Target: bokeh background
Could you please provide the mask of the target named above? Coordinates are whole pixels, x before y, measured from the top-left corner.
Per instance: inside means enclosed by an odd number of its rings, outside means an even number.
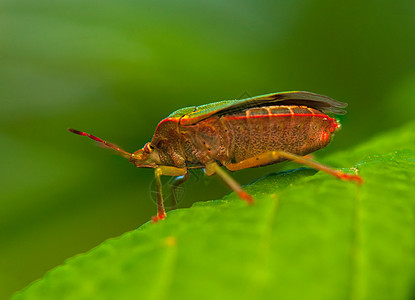
[[[150,140],[158,122],[174,110],[182,107],[285,90],[306,90],[324,94],[349,103],[349,112],[343,119],[343,129],[329,147],[317,153],[317,157],[353,146],[380,132],[403,124],[414,117],[415,69],[415,2],[403,0],[389,1],[332,1],[328,0],[258,1],[211,0],[207,1],[68,0],[54,1],[0,0],[0,298],[6,298],[73,255],[87,251],[107,239],[136,228],[148,220],[155,212],[155,204],[151,201],[152,170],[134,168],[128,161],[94,145],[93,141],[68,133],[68,127],[87,131],[120,145],[128,151],[135,151]],[[189,207],[193,202],[219,198],[229,191],[215,178],[204,178],[203,173],[196,173],[187,185],[179,207]],[[238,172],[234,176],[244,184],[281,167],[271,167]]]

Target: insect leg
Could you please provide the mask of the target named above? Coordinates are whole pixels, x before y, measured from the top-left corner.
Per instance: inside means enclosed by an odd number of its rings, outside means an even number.
[[[307,158],[294,154],[283,151],[271,151],[269,152],[263,153],[234,164],[230,164],[226,166],[229,170],[234,171],[247,168],[260,166],[270,164],[279,160],[284,159],[291,160],[301,164],[307,165],[313,168],[327,173],[340,179],[345,180],[351,181],[353,180],[360,184],[364,182],[361,177],[357,175],[345,173],[339,170],[336,170],[324,165]]]
[[[177,177],[173,180],[171,188],[172,196],[172,209],[176,209],[177,205],[177,195],[176,191],[179,186],[189,179],[189,173],[187,172],[186,174],[181,177]]]
[[[152,218],[153,222],[157,222],[157,221],[165,219],[166,215],[165,209],[164,206],[164,201],[162,193],[162,190],[161,175],[174,176],[181,176],[186,174],[188,169],[184,168],[179,168],[167,166],[160,166],[155,169],[155,176],[157,191],[157,215]]]
[[[235,191],[240,198],[244,200],[249,204],[253,204],[255,202],[254,201],[251,195],[244,191],[238,183],[226,172],[215,162],[211,162],[206,165],[206,169],[205,170],[207,175],[211,176],[209,175],[217,174],[231,189]]]

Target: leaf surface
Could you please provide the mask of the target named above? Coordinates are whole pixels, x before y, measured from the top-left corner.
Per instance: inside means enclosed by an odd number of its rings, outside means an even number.
[[[356,168],[365,181],[362,186],[338,180],[320,172],[304,168],[269,175],[245,187],[256,198],[256,205],[247,206],[232,193],[221,200],[199,203],[190,208],[169,212],[167,220],[154,224],[148,223],[136,230],[105,242],[89,252],[70,259],[21,292],[12,299],[270,299],[410,299],[414,297],[415,265],[415,122],[399,130],[381,136],[353,150],[337,154],[325,160],[354,167],[346,171],[354,172]]]

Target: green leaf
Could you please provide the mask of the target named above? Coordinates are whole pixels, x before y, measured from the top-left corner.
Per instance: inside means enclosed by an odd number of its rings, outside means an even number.
[[[107,241],[89,252],[70,259],[21,292],[12,299],[266,299],[410,299],[414,297],[415,265],[415,122],[403,128],[377,138],[353,150],[337,154],[330,158],[338,163],[353,162],[354,168],[344,170],[352,172],[357,169],[366,182],[362,186],[338,180],[326,174],[305,168],[269,175],[245,187],[258,202],[249,207],[232,193],[221,200],[199,203],[190,208],[170,212],[167,219],[156,224],[148,223],[136,230]]]

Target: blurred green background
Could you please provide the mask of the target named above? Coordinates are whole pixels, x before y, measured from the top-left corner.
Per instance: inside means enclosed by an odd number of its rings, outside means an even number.
[[[354,145],[381,131],[398,126],[413,118],[415,85],[415,1],[354,1],[342,2],[325,0],[263,1],[189,1],[73,0],[51,1],[0,0],[0,298],[6,298],[69,257],[88,250],[105,240],[136,228],[151,218],[157,208],[150,198],[153,170],[135,169],[127,160],[94,146],[90,140],[68,133],[68,127],[84,130],[120,145],[128,151],[135,151],[150,140],[158,122],[177,108],[236,98],[246,93],[252,96],[284,90],[305,90],[324,94],[349,103],[349,112],[343,119],[343,128],[329,147],[317,153],[317,157]],[[229,191],[216,178],[203,178],[203,173],[196,173],[188,183],[180,207],[189,207],[193,202],[218,198]],[[245,184],[280,167],[280,165],[235,173],[236,179]]]

